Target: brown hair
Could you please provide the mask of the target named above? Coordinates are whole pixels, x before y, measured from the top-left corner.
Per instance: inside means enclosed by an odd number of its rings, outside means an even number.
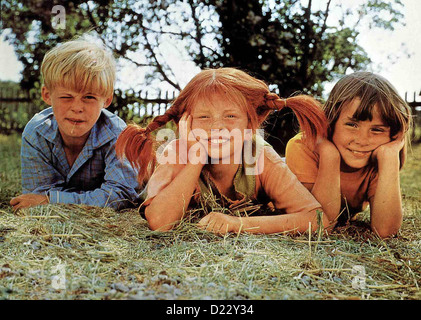
[[[327,122],[320,104],[313,97],[302,95],[282,99],[276,94],[270,92],[268,86],[262,81],[255,78],[240,70],[233,68],[204,69],[192,79],[180,93],[171,106],[164,115],[158,116],[145,128],[135,125],[129,125],[120,135],[116,144],[116,152],[118,157],[126,157],[135,168],[139,169],[139,179],[141,183],[151,174],[156,163],[153,142],[150,133],[172,120],[177,124],[185,111],[190,113],[199,99],[211,97],[216,94],[225,94],[228,100],[241,106],[247,114],[252,129],[257,130],[272,110],[279,110],[287,106],[295,112],[301,128],[309,144],[315,145],[317,137],[327,137]]]
[[[412,121],[411,110],[407,103],[401,98],[392,84],[386,79],[379,75],[369,72],[355,72],[340,79],[333,88],[324,106],[324,110],[329,124],[328,133],[328,138],[332,140],[335,125],[345,105],[354,99],[359,98],[361,102],[353,116],[356,119],[361,121],[372,120],[373,109],[376,105],[382,119],[390,128],[390,139],[402,131],[405,135],[405,146],[400,153],[400,168],[404,164],[406,156],[407,145],[410,141],[410,130],[412,127]]]

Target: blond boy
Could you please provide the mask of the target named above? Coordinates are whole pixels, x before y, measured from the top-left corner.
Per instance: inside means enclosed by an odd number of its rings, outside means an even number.
[[[22,136],[21,160],[22,170],[22,184],[23,194],[12,199],[10,203],[15,210],[36,205],[51,203],[70,203],[92,205],[120,209],[132,205],[137,199],[137,187],[136,174],[130,166],[116,159],[114,147],[115,141],[126,125],[119,117],[105,110],[112,103],[115,78],[115,62],[111,54],[102,47],[84,38],[80,38],[57,46],[46,54],[41,66],[41,72],[43,79],[42,98],[50,107],[35,115],[27,124]]]

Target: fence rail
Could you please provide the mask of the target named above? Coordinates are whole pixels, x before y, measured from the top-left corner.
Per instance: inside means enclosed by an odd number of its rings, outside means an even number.
[[[0,133],[9,133],[15,131],[21,132],[26,124],[39,109],[36,104],[32,103],[35,101],[35,96],[29,91],[16,88],[5,87],[0,87]]]
[[[411,137],[413,142],[421,142],[421,99],[417,99],[417,97],[421,97],[421,92],[417,93],[418,92],[413,92],[412,95],[412,99],[408,98],[409,95],[407,91],[405,94],[405,100],[407,103],[411,108],[413,117],[414,129],[412,132],[412,137]]]

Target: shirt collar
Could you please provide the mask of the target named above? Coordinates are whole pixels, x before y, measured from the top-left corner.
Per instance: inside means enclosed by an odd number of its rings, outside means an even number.
[[[107,111],[103,109],[100,116],[98,120],[93,127],[90,135],[89,140],[91,140],[91,144],[94,149],[102,146],[109,142],[118,137],[118,133],[111,131],[110,119],[105,114]]]
[[[51,113],[43,122],[42,122],[36,127],[36,131],[47,140],[52,143],[55,144],[59,144],[60,142],[60,137],[58,129],[58,124],[52,112]]]

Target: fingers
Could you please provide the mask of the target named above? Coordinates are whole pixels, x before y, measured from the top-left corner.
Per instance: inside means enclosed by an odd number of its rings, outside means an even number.
[[[207,226],[211,217],[211,214],[209,214],[204,217],[198,222],[198,226],[199,228],[205,230]]]
[[[399,131],[399,132],[395,134],[392,138],[392,140],[399,140],[404,139],[405,134],[404,131]]]
[[[17,205],[20,201],[19,195],[18,197],[15,197],[10,200],[10,205],[13,206]]]
[[[21,209],[34,206],[46,204],[49,202],[47,196],[36,194],[24,194],[17,197],[11,199],[10,204],[12,207],[14,212],[15,212]]]
[[[180,121],[187,130],[189,131],[191,130],[192,116],[186,112],[185,112],[181,118]]]
[[[401,131],[394,136],[391,141],[385,143],[379,146],[372,152],[371,159],[374,161],[382,161],[391,157],[396,157],[404,147],[406,142],[405,135],[405,133]]]
[[[184,141],[188,146],[191,144],[191,140],[192,124],[192,116],[186,113],[184,113],[179,122],[179,131],[180,139]],[[194,138],[194,133],[193,136]]]
[[[182,118],[181,116],[180,121],[185,121],[183,122],[187,121],[187,118],[189,114],[186,112],[185,111],[182,115]]]
[[[404,146],[405,144],[405,136],[404,132],[400,131],[402,132],[399,132],[396,136],[395,140],[398,145],[400,151]]]
[[[179,127],[180,137],[186,141],[187,141],[188,132],[187,131],[187,115],[188,114],[184,113],[179,122]]]
[[[225,220],[224,214],[223,213],[215,212],[211,212],[211,213],[207,215],[199,221],[198,226],[200,229],[217,234],[218,235],[223,235],[229,232],[229,225]]]
[[[382,147],[385,148],[390,148],[395,149],[397,148],[399,152],[404,146],[405,144],[405,133],[401,131],[402,132],[398,132],[393,138],[392,136],[392,140],[384,144],[379,146],[378,148]]]
[[[13,212],[16,213],[20,210],[24,208],[21,204],[19,204],[17,205],[12,207]]]
[[[10,200],[10,204],[12,207],[13,212],[16,212],[23,207],[23,202],[22,195],[15,197]]]
[[[213,232],[219,235],[224,235],[228,233],[228,231],[229,225],[225,223],[222,223],[218,225],[215,224]]]
[[[11,199],[10,204],[12,207],[13,212],[15,212],[15,213],[21,209],[24,208],[23,202],[22,202],[20,197],[16,197]]]

